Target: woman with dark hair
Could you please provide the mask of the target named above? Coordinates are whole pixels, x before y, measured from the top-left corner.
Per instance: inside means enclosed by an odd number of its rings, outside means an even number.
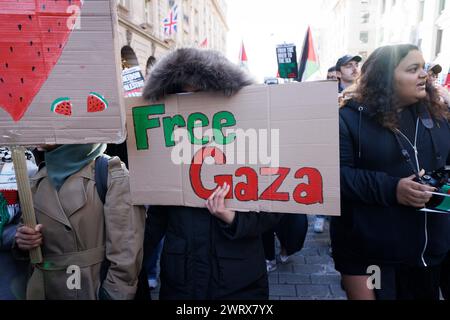
[[[342,274],[342,284],[349,299],[439,299],[439,265],[443,260],[449,248],[450,215],[420,211],[429,201],[435,188],[418,181],[423,174],[444,167],[450,161],[450,129],[447,121],[448,111],[440,101],[436,90],[427,83],[427,74],[424,68],[425,62],[418,48],[412,45],[396,45],[378,48],[363,65],[360,77],[352,91],[345,94],[345,102],[340,111],[340,146],[342,217],[332,218],[331,229],[333,256],[336,268]]]

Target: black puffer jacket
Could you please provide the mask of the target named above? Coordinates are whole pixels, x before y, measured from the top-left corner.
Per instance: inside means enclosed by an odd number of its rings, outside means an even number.
[[[232,225],[228,226],[210,214],[207,209],[176,206],[156,206],[150,208],[146,227],[145,256],[149,255],[164,234],[165,240],[161,258],[161,281],[160,298],[173,300],[234,299],[268,299],[268,284],[262,238],[262,233],[274,227],[282,215],[258,213],[236,213],[235,219]],[[170,53],[158,62],[152,70],[143,92],[145,98],[153,101],[184,90],[217,91],[230,96],[245,86],[252,84],[249,75],[217,51],[183,48]]]
[[[268,299],[268,285],[267,274],[261,235],[265,231],[275,226],[279,221],[282,215],[261,213],[237,213],[233,225],[227,225],[211,215],[207,209],[173,206],[152,206],[149,210],[149,218],[147,219],[145,256],[149,254],[165,234],[165,240],[161,258],[161,280],[160,299],[177,300],[195,300],[242,299],[247,300]]]
[[[396,196],[396,190],[399,180],[415,173],[402,154],[402,149],[393,132],[379,125],[364,107],[355,102],[351,101],[340,110],[340,148],[342,217],[332,219],[331,231],[333,251],[336,255],[342,254],[348,257],[354,257],[370,263],[406,263],[412,265],[437,265],[448,251],[450,246],[450,214],[424,213],[414,208],[399,205]],[[420,116],[417,143],[419,166],[428,172],[442,167],[449,163],[450,147],[450,129],[446,121],[435,121],[432,130],[424,127],[429,116]],[[400,114],[400,129],[414,145],[417,116],[425,110],[423,106],[418,105],[409,107]],[[401,138],[403,146],[408,152],[414,165],[416,164],[413,148],[405,139]]]

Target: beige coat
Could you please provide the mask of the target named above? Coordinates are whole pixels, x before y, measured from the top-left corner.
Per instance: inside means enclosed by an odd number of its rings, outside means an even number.
[[[50,184],[46,168],[41,169],[31,180],[32,190],[37,221],[43,225],[43,249],[44,263],[36,267],[28,284],[27,299],[97,299],[100,285],[100,271],[102,262],[106,258],[111,263],[102,286],[113,299],[132,299],[136,292],[138,276],[142,264],[145,212],[143,207],[131,205],[129,178],[128,172],[118,158],[113,158],[109,161],[108,190],[104,206],[98,195],[95,184],[95,160],[73,176],[69,177],[58,193]],[[79,268],[80,272],[80,289],[72,288],[77,286],[76,273],[70,273]],[[74,266],[68,270],[69,266]]]

